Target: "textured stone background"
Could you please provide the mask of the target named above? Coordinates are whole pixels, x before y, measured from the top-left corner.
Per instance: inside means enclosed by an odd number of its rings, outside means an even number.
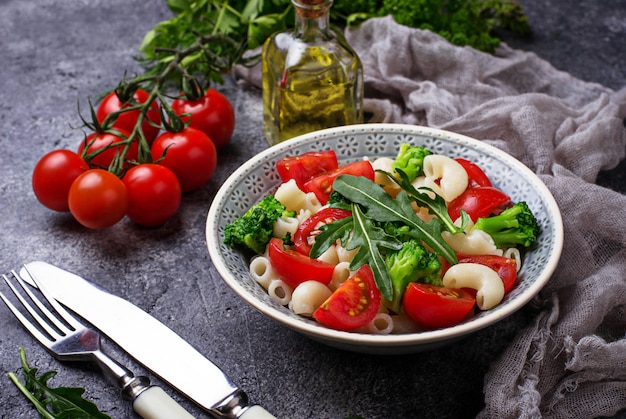
[[[215,192],[233,169],[265,147],[261,127],[260,92],[243,90],[229,81],[221,88],[235,104],[238,121],[232,142],[220,152],[219,170],[205,189],[186,195],[179,215],[169,223],[156,229],[142,229],[126,221],[106,231],[86,231],[67,215],[51,213],[36,202],[30,186],[31,171],[39,157],[54,148],[75,148],[82,135],[70,127],[78,125],[77,101],[86,109],[86,99],[113,87],[125,72],[138,69],[132,58],[145,32],[170,15],[164,0],[0,0],[0,93],[0,140],[2,215],[0,222],[0,265],[6,272],[32,260],[44,260],[89,278],[143,308],[175,330],[218,365],[258,403],[282,418],[344,418],[354,413],[370,418],[438,417],[473,417],[482,407],[482,379],[489,366],[521,327],[531,319],[531,313],[523,311],[454,345],[431,352],[409,356],[381,357],[349,353],[322,346],[274,323],[237,299],[213,269],[205,247],[204,228],[207,210]],[[521,0],[535,33],[525,40],[504,36],[512,47],[534,51],[558,68],[580,78],[618,89],[626,85],[626,3],[622,0]],[[58,369],[60,374],[50,382],[56,386],[78,386],[114,419],[135,417],[129,404],[121,399],[117,389],[92,368],[58,363],[21,329],[5,307],[0,307],[0,418],[37,418],[37,414],[6,376],[6,372],[19,370],[18,347],[25,346],[31,364],[41,370]],[[601,175],[598,183],[626,193],[625,163]],[[108,341],[109,350],[139,373],[146,372]],[[204,413],[171,389],[165,389],[201,418]]]

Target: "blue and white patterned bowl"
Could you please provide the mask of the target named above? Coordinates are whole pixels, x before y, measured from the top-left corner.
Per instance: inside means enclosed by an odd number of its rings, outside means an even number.
[[[495,323],[523,307],[538,293],[550,278],[560,258],[563,242],[563,231],[561,215],[552,195],[538,177],[518,160],[490,145],[468,137],[445,131],[419,126],[395,124],[363,124],[323,130],[304,135],[271,147],[249,160],[228,178],[216,195],[209,211],[206,228],[208,250],[215,267],[226,283],[242,298],[262,313],[290,328],[320,342],[343,349],[366,353],[389,354],[418,352],[431,349],[451,342]],[[526,201],[535,214],[541,226],[541,232],[537,245],[524,256],[523,266],[518,276],[519,283],[497,307],[479,314],[464,323],[446,329],[399,335],[372,335],[332,330],[315,322],[299,316],[270,299],[267,293],[249,275],[249,261],[239,252],[222,243],[224,227],[240,216],[265,196],[274,192],[281,182],[274,165],[282,158],[314,150],[335,149],[340,164],[360,160],[365,156],[376,157],[395,157],[401,143],[425,146],[435,153],[465,158],[478,164],[497,187],[503,190],[515,201]]]

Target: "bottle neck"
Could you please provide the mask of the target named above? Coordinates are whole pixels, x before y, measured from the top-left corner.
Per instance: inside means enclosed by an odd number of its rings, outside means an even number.
[[[299,35],[303,35],[310,31],[318,31],[324,33],[329,29],[329,12],[333,2],[332,0],[291,0],[295,10],[295,32]]]

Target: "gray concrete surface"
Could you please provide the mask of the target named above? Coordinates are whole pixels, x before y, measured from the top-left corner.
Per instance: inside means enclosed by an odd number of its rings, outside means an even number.
[[[51,212],[37,203],[30,187],[31,171],[39,157],[54,148],[74,148],[82,136],[70,128],[80,123],[75,105],[114,86],[126,71],[138,69],[132,58],[145,32],[170,15],[163,0],[0,0],[0,184],[2,212],[0,223],[0,267],[5,272],[31,260],[45,260],[93,280],[143,308],[172,328],[217,364],[257,402],[282,418],[343,418],[356,414],[369,418],[420,418],[473,417],[481,408],[483,375],[516,333],[533,315],[525,310],[458,343],[432,352],[408,356],[380,357],[343,352],[319,344],[282,327],[245,305],[224,285],[211,264],[205,247],[204,228],[207,211],[215,191],[234,168],[266,147],[262,136],[259,92],[243,90],[229,82],[221,88],[235,104],[238,121],[232,142],[220,152],[219,169],[206,188],[185,196],[181,211],[170,223],[155,229],[142,229],[126,221],[105,231],[86,231],[68,216]],[[621,0],[521,0],[534,31],[533,38],[522,40],[505,36],[511,46],[536,52],[557,67],[580,78],[616,89],[626,86],[626,4]],[[115,418],[136,418],[129,404],[121,399],[117,389],[92,368],[58,363],[21,329],[5,307],[0,307],[0,419],[35,418],[37,414],[5,374],[19,369],[18,347],[24,346],[31,364],[41,370],[59,370],[51,385],[84,387],[103,411]],[[625,163],[601,175],[598,183],[626,193]],[[110,342],[104,344],[138,373],[146,372]],[[167,386],[166,390],[200,418],[203,412]]]

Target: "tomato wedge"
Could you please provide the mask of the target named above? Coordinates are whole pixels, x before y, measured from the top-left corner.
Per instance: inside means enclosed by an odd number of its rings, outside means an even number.
[[[330,194],[333,190],[332,186],[334,181],[339,175],[346,174],[356,176],[363,176],[373,181],[375,174],[373,167],[369,161],[364,160],[347,164],[335,170],[324,173],[313,178],[304,184],[304,191],[314,193],[322,205],[327,204]]]
[[[426,328],[431,329],[443,328],[453,326],[459,323],[470,314],[475,304],[475,298],[469,293],[462,289],[442,287],[415,282],[411,282],[408,286],[403,297],[403,308],[408,317],[420,325]]]
[[[514,287],[517,276],[517,268],[515,259],[505,257],[496,255],[458,255],[458,259],[459,263],[476,263],[484,265],[496,271],[502,280],[505,294],[508,292]]]
[[[487,186],[480,186],[476,187],[469,187],[458,197],[448,204],[448,213],[452,220],[456,220],[460,215],[460,211],[464,210],[474,223],[479,218],[488,217],[495,213],[500,209],[510,203],[510,198],[508,195],[496,188]]]
[[[454,159],[464,168],[468,175],[471,187],[482,186],[492,186],[491,181],[479,166],[471,161],[461,158]]]
[[[316,280],[326,285],[331,281],[335,266],[331,264],[318,260],[310,258],[296,251],[284,248],[282,240],[277,238],[272,238],[269,243],[268,254],[271,264],[279,277],[286,283],[293,288],[297,287],[299,284],[308,280]]]
[[[310,254],[315,235],[319,234],[321,225],[332,223],[334,221],[345,218],[352,215],[351,211],[335,208],[325,208],[311,216],[302,222],[294,234],[293,240],[297,251],[307,256]]]
[[[304,191],[304,184],[309,180],[316,176],[326,172],[332,171],[338,169],[338,162],[336,154],[334,150],[327,150],[325,151],[312,151],[304,153],[300,155],[287,157],[278,161],[276,165],[277,170],[283,182],[294,179],[298,187]]]
[[[313,318],[331,328],[341,330],[352,330],[364,326],[374,319],[379,309],[381,301],[381,294],[375,284],[373,274],[368,265],[363,265],[354,275],[342,283],[334,292],[313,314]]]

